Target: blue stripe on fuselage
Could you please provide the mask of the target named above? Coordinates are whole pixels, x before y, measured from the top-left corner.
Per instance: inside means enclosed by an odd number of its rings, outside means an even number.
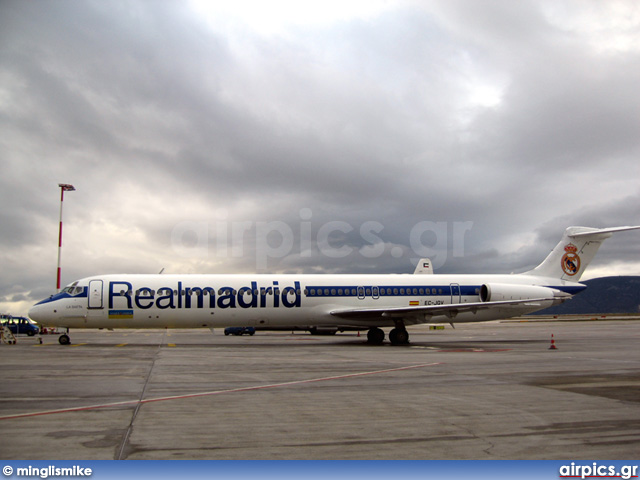
[[[571,295],[575,295],[585,290],[588,286],[581,284],[577,284],[575,285],[569,285],[571,286],[565,285],[563,286],[551,285],[545,287],[557,290],[567,293]]]
[[[450,284],[445,285],[385,285],[379,286],[367,285],[363,286],[339,285],[306,286],[304,291],[305,297],[365,297],[378,296],[382,297],[397,296],[448,296],[452,295],[452,288]],[[478,296],[481,285],[459,285],[459,294],[463,296]]]
[[[63,291],[52,295],[50,297],[39,302],[35,305],[40,305],[60,300],[64,299],[73,298],[87,298],[87,287],[83,287],[83,291],[80,293],[72,295],[68,293]]]

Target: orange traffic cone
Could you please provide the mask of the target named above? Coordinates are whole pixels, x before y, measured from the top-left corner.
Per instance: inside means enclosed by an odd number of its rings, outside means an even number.
[[[552,333],[551,338],[551,343],[549,348],[550,350],[554,350],[558,348],[556,347],[555,343],[554,336]]]

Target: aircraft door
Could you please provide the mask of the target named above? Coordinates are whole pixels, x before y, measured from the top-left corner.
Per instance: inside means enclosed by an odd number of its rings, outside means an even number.
[[[89,282],[88,293],[88,309],[99,309],[103,308],[103,280],[92,280]]]
[[[461,299],[461,292],[460,285],[458,284],[452,283],[451,285],[450,283],[451,297],[451,303],[454,304],[460,303]]]

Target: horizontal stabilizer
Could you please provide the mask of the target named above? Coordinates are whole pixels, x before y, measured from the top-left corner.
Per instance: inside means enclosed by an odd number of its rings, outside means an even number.
[[[616,227],[600,229],[594,229],[590,231],[585,231],[568,235],[571,237],[575,237],[594,236],[604,234],[611,234],[616,232],[640,229],[640,226],[623,226],[621,227]]]

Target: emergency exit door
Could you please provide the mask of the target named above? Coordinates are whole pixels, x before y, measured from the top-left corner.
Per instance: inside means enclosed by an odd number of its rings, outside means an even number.
[[[458,284],[452,283],[451,285],[450,283],[451,297],[451,302],[452,304],[456,304],[461,302],[461,292],[460,285]]]

